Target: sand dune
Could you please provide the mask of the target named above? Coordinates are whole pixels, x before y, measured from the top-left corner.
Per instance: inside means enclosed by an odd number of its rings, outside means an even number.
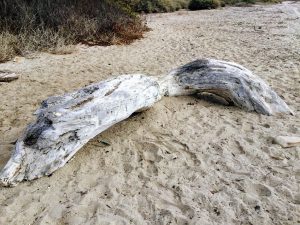
[[[0,65],[0,70],[10,70],[20,75],[19,80],[0,84],[0,169],[8,159],[14,143],[27,124],[34,119],[33,113],[42,100],[50,96],[64,93],[112,76],[127,73],[143,73],[151,75],[165,74],[171,69],[197,58],[207,57],[233,61],[246,66],[267,81],[284,99],[296,115],[275,116],[271,117],[246,112],[234,107],[220,105],[191,97],[166,98],[147,111],[134,116],[99,135],[76,154],[73,160],[49,177],[21,184],[14,188],[0,188],[0,224],[192,224],[296,224],[300,222],[300,200],[299,179],[300,173],[299,146],[285,149],[273,143],[273,137],[280,135],[300,136],[300,19],[299,15],[300,3],[289,3],[241,8],[226,8],[217,10],[148,15],[148,24],[152,29],[145,38],[127,46],[93,47],[78,46],[78,51],[70,55],[57,55],[41,54],[30,59],[18,60]],[[109,142],[110,146],[102,145],[102,141]]]

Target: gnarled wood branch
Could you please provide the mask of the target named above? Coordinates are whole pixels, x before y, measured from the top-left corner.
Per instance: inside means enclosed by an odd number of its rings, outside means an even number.
[[[282,99],[263,81],[254,75],[248,70],[236,64],[214,60],[198,60],[172,71],[169,75],[159,78],[142,75],[124,75],[86,87],[72,93],[61,96],[51,97],[42,102],[42,107],[36,111],[37,118],[36,122],[28,126],[23,135],[18,139],[12,156],[0,174],[0,184],[7,186],[12,186],[23,180],[32,180],[52,173],[66,163],[81,147],[98,134],[115,124],[127,118],[134,112],[144,110],[150,107],[164,96],[187,95],[199,92],[209,92],[219,95],[240,107],[260,113],[270,115],[277,113],[291,113],[291,111]]]

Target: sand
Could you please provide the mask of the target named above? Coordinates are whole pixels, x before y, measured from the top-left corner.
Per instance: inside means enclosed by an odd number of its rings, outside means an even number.
[[[33,112],[38,108],[41,101],[49,96],[61,94],[116,75],[128,73],[143,73],[151,75],[161,75],[178,66],[197,58],[209,57],[236,62],[249,68],[268,82],[295,112],[295,116],[276,116],[270,117],[247,112],[234,107],[220,105],[191,97],[165,98],[149,110],[126,120],[99,135],[80,150],[68,164],[50,177],[46,177],[30,182],[24,182],[13,188],[0,188],[0,224],[175,224],[297,224],[300,220],[300,198],[299,187],[300,165],[299,161],[300,147],[283,148],[273,142],[273,137],[280,135],[300,136],[300,3],[287,2],[283,4],[238,8],[230,7],[222,9],[192,12],[181,11],[176,13],[148,15],[148,24],[152,29],[144,38],[126,46],[92,47],[78,46],[77,51],[69,55],[38,54],[34,57],[9,62],[0,65],[0,70],[8,69],[19,74],[20,78],[12,83],[0,83],[0,168],[6,163],[13,148],[13,143],[21,134],[26,125],[34,120]],[[102,140],[108,142],[109,146],[101,144]]]

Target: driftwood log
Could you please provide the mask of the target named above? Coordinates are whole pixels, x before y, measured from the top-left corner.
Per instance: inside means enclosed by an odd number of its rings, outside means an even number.
[[[117,123],[127,118],[135,112],[144,110],[150,107],[164,96],[190,95],[199,92],[208,92],[222,97],[227,101],[247,110],[267,115],[282,113],[292,114],[292,112],[283,100],[262,80],[240,65],[211,59],[206,59],[195,61],[174,70],[170,74],[160,77],[154,77],[142,75],[124,75],[92,85],[62,96],[51,97],[41,103],[41,107],[36,111],[37,121],[28,126],[17,142],[12,156],[0,173],[0,184],[4,186],[13,186],[24,180],[32,180],[52,173],[59,168],[64,166],[80,148],[97,135]]]

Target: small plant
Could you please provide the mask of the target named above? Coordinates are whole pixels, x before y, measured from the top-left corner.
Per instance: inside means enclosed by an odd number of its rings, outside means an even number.
[[[191,10],[195,10],[208,9],[213,9],[217,8],[221,6],[221,2],[218,0],[191,0],[191,1],[188,8]]]

